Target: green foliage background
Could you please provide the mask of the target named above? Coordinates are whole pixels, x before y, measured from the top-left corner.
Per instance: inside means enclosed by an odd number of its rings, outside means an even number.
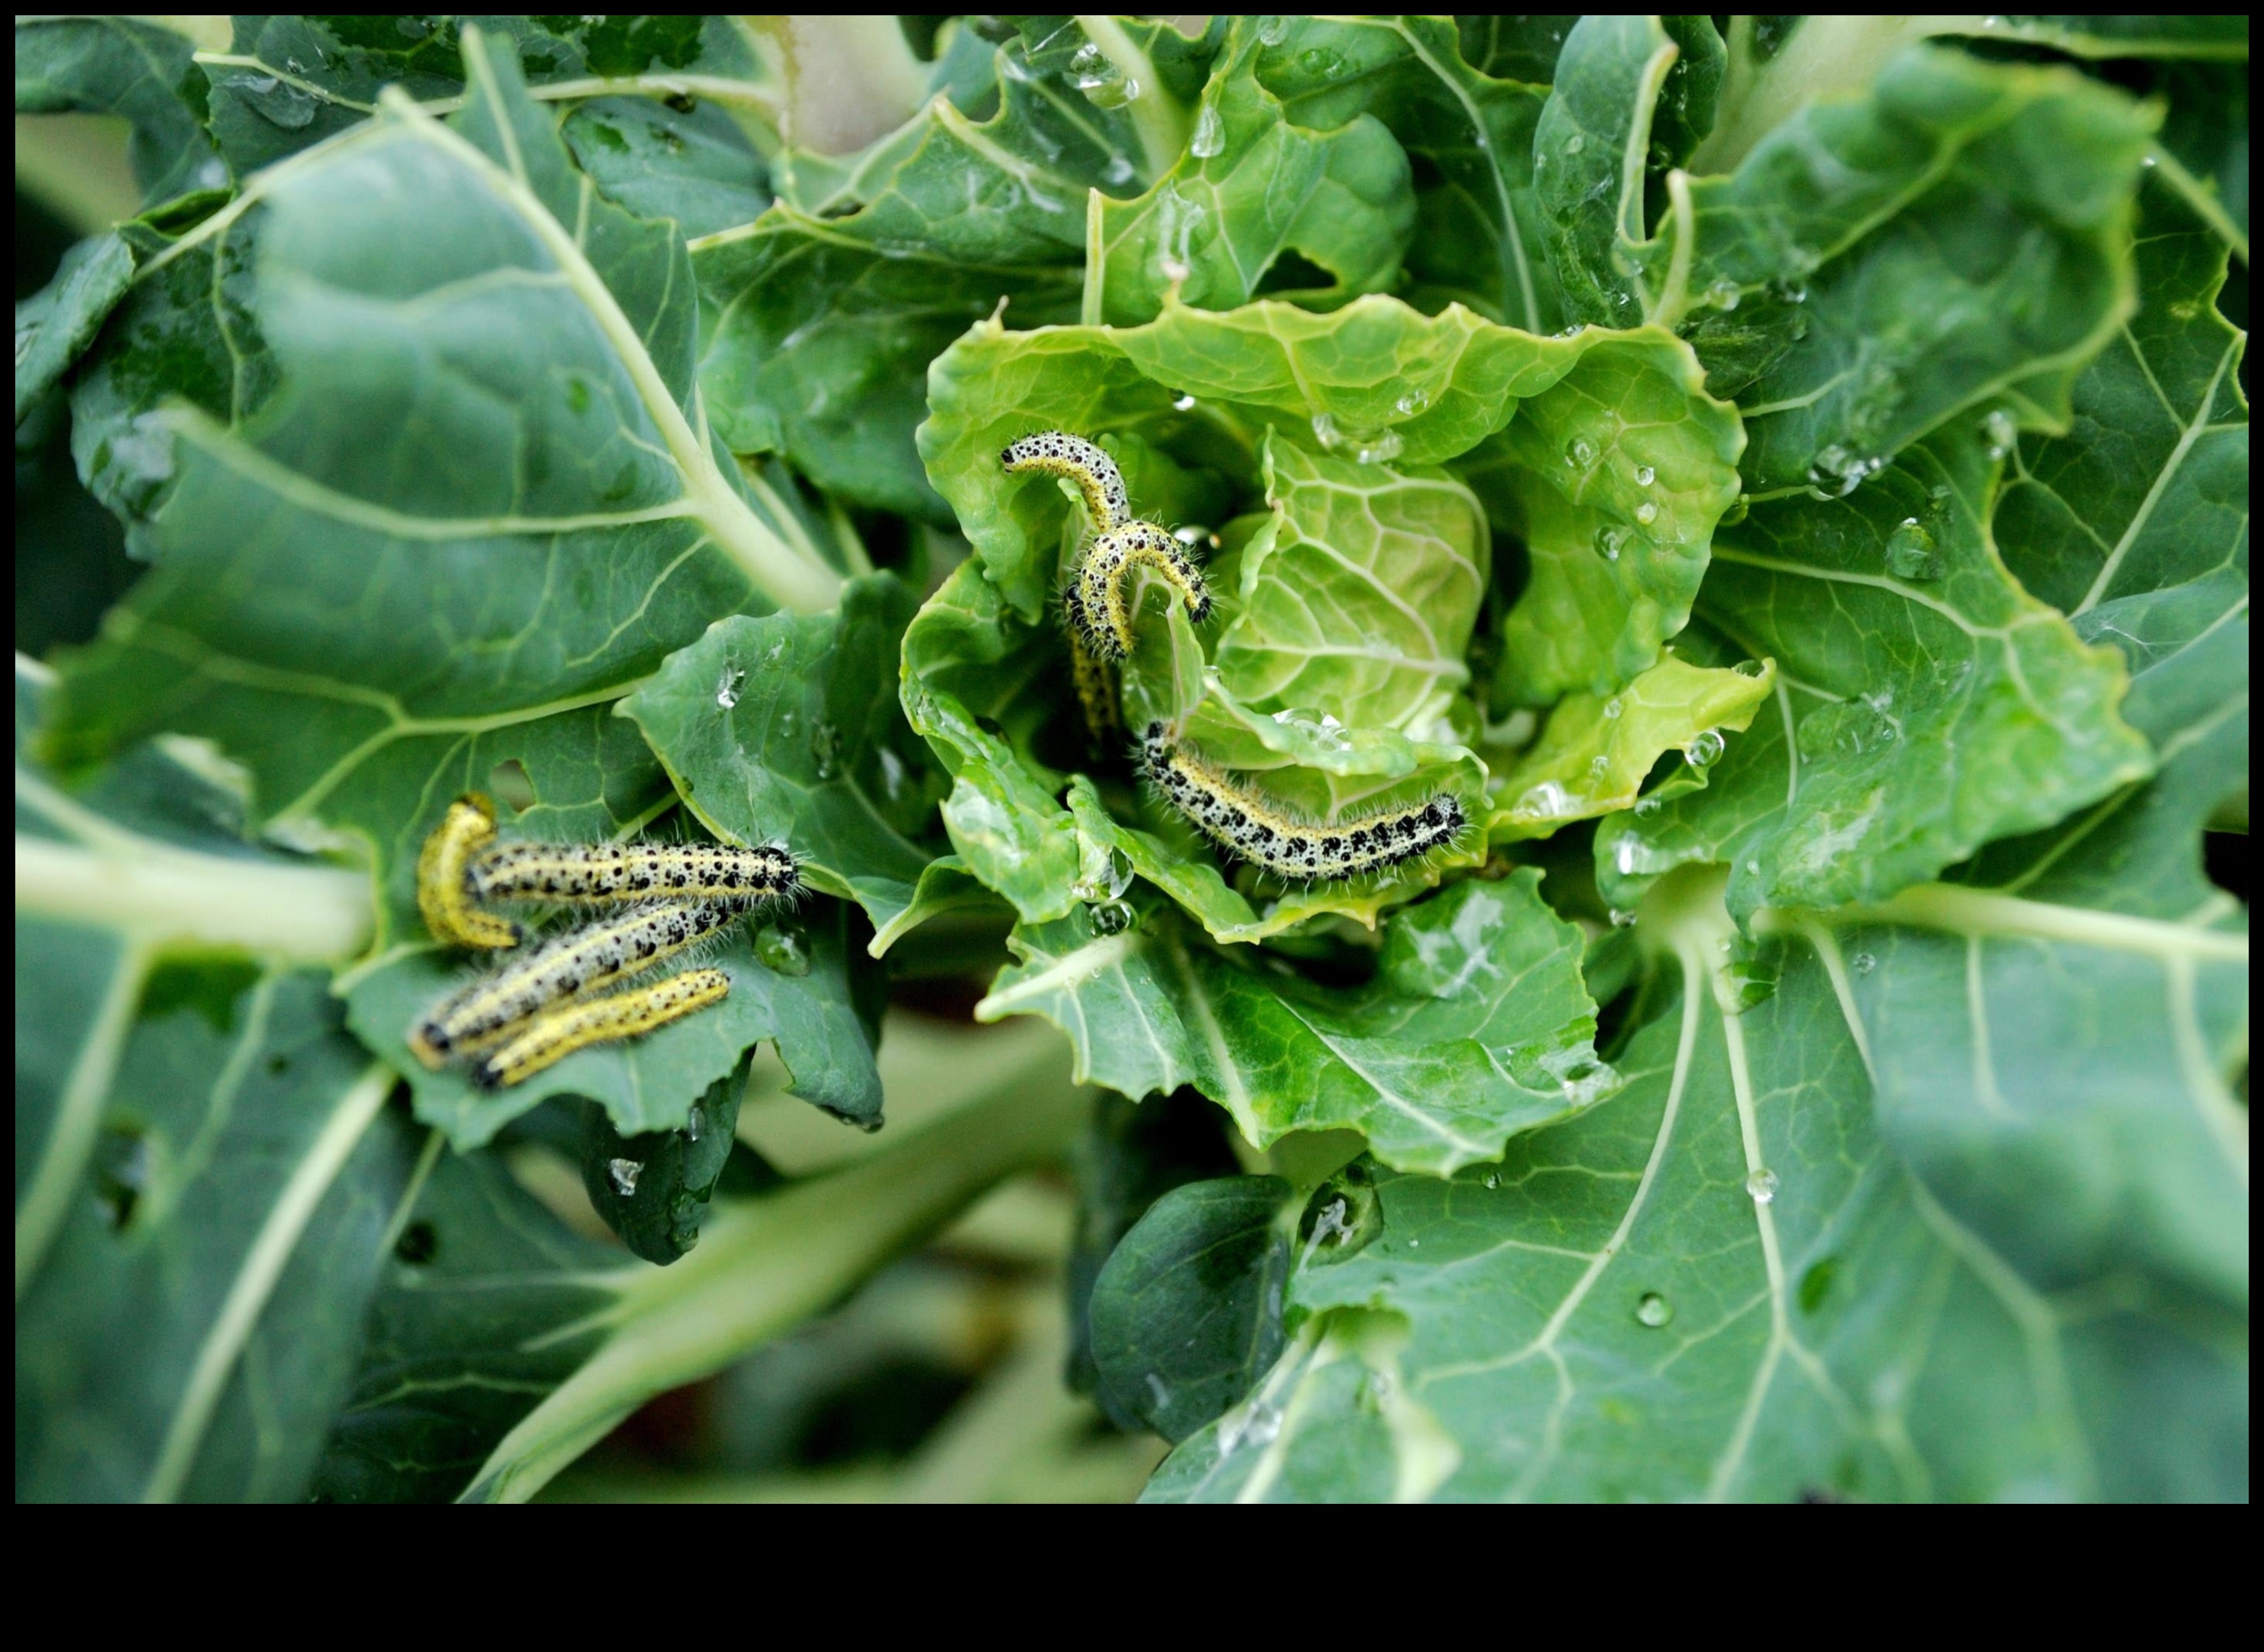
[[[267,18],[18,22],[17,1464],[18,1499],[506,1500],[555,1495],[1348,1500],[2245,1499],[2247,1494],[2247,34],[2244,18],[1593,17],[1127,18]],[[417,916],[416,848],[466,788],[531,838],[686,836],[791,845],[816,894],[733,931],[724,1006],[490,1097],[410,1060],[401,1029],[459,971]],[[1087,527],[1069,490],[999,471],[999,447],[1049,427],[1108,446],[1139,510],[1208,552],[1209,623],[1147,591],[1121,698],[1317,818],[1455,792],[1475,825],[1453,850],[1385,876],[1292,888],[1220,863],[1078,719],[1056,595]]]

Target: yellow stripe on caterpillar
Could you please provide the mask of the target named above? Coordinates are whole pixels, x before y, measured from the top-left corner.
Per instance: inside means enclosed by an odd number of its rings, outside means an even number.
[[[672,901],[647,905],[569,931],[505,961],[500,967],[440,1002],[410,1027],[406,1041],[418,1060],[431,1069],[496,1042],[536,1015],[563,1000],[630,978],[722,931],[744,910],[740,902]]]
[[[417,865],[417,902],[429,932],[444,945],[487,949],[511,948],[519,942],[522,931],[515,923],[478,910],[466,876],[474,856],[492,844],[496,835],[493,802],[481,793],[469,792],[455,800],[424,844]]]
[[[1459,799],[1442,792],[1417,805],[1374,812],[1339,824],[1317,824],[1296,820],[1250,785],[1231,779],[1217,767],[1173,742],[1164,722],[1150,722],[1142,736],[1138,765],[1158,793],[1221,849],[1286,880],[1310,882],[1346,879],[1382,871],[1448,845],[1462,835],[1468,820]]]
[[[1051,430],[1025,437],[1002,450],[1001,463],[1009,474],[1036,472],[1066,478],[1074,482],[1083,498],[1093,533],[1106,533],[1123,524],[1130,516],[1128,496],[1119,467],[1106,452],[1086,438]]]
[[[720,970],[694,969],[622,994],[562,1006],[541,1014],[474,1067],[472,1077],[483,1090],[512,1086],[581,1049],[649,1032],[722,1001],[729,994],[729,980]]]
[[[795,857],[783,848],[765,846],[748,849],[710,844],[627,843],[567,844],[515,842],[489,844],[472,858],[466,873],[467,889],[474,901],[613,903],[665,898],[757,901],[793,898],[803,890]]]
[[[1179,594],[1194,623],[1206,622],[1212,612],[1212,598],[1201,574],[1179,540],[1172,533],[1152,523],[1136,520],[1091,540],[1078,562],[1064,599],[1065,612],[1090,652],[1101,660],[1121,661],[1133,648],[1131,574],[1137,568],[1151,569]]]

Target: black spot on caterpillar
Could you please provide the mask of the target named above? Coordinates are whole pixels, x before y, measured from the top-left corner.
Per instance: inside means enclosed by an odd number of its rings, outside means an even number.
[[[1068,620],[1089,652],[1100,660],[1121,661],[1133,648],[1130,576],[1136,568],[1151,568],[1180,595],[1194,624],[1205,623],[1212,612],[1212,599],[1201,574],[1178,538],[1157,525],[1136,520],[1091,540],[1080,557],[1063,599]]]
[[[467,872],[472,859],[496,839],[494,805],[485,795],[469,792],[455,800],[422,848],[417,866],[417,901],[427,927],[433,938],[446,945],[487,949],[512,948],[521,939],[520,927],[512,922],[478,910],[468,885]]]
[[[1036,472],[1068,478],[1078,488],[1094,533],[1105,533],[1121,525],[1130,516],[1128,496],[1121,473],[1110,455],[1090,440],[1059,431],[1044,431],[1025,437],[1003,450],[1000,461],[1009,474]]]
[[[751,901],[793,898],[803,890],[795,858],[785,849],[767,846],[745,849],[720,844],[647,843],[561,844],[516,842],[487,845],[472,857],[464,874],[466,893],[475,902],[565,902],[588,903],[625,902],[662,897]]]
[[[675,901],[653,903],[569,931],[521,954],[439,1004],[410,1027],[407,1041],[420,1062],[436,1070],[448,1060],[494,1043],[560,1001],[635,976],[721,931],[744,911],[744,902]]]
[[[1317,824],[1295,819],[1258,792],[1174,743],[1164,722],[1150,722],[1141,738],[1139,765],[1150,784],[1206,837],[1230,853],[1288,880],[1310,882],[1347,879],[1386,869],[1451,844],[1465,829],[1467,817],[1459,799],[1445,792],[1413,806],[1380,811],[1338,824]]]
[[[474,1067],[472,1077],[484,1090],[512,1086],[584,1047],[620,1040],[659,1028],[722,1000],[729,991],[729,981],[720,970],[694,969],[620,995],[563,1005],[541,1013]]]

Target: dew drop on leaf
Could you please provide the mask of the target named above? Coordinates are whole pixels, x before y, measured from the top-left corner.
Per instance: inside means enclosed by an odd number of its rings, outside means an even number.
[[[1867,952],[1859,952],[1853,955],[1848,962],[1857,975],[1868,975],[1876,967],[1877,960],[1876,956]]]
[[[623,1198],[634,1196],[643,1166],[640,1162],[626,1158],[618,1157],[609,1160],[607,1166],[608,1177],[617,1192]]]
[[[1649,487],[1654,482],[1656,475],[1655,468],[1649,465],[1644,464],[1636,466],[1633,472],[1634,480],[1639,486]]]
[[[1707,768],[1721,757],[1726,748],[1725,739],[1717,729],[1706,729],[1694,735],[1683,748],[1683,755],[1687,763],[1695,768]]]
[[[1640,1324],[1651,1329],[1662,1328],[1670,1322],[1673,1316],[1673,1308],[1665,1297],[1657,1293],[1646,1293],[1640,1299],[1636,1308],[1636,1317]]]
[[[1593,466],[1598,453],[1593,443],[1584,437],[1577,437],[1567,446],[1565,455],[1568,465],[1584,470]]]
[[[1779,1185],[1778,1177],[1766,1167],[1750,1172],[1745,1182],[1745,1191],[1757,1205],[1768,1205],[1775,1199]]]
[[[1620,699],[1615,697],[1606,702],[1601,710],[1602,716],[1607,721],[1619,719],[1623,714],[1623,703]]]
[[[764,965],[776,974],[795,977],[808,976],[813,964],[807,936],[798,923],[780,921],[764,925],[755,940],[755,954]]]
[[[1889,536],[1885,548],[1885,560],[1889,572],[1898,577],[1916,582],[1930,582],[1942,578],[1946,566],[1936,548],[1934,536],[1915,518],[1905,518]]]
[[[1564,147],[1564,152],[1567,156],[1578,155],[1585,149],[1586,141],[1584,134],[1576,134],[1568,139]]]
[[[1430,399],[1427,393],[1419,388],[1410,390],[1398,397],[1395,402],[1396,410],[1404,416],[1411,417],[1424,412],[1429,406]]]
[[[813,726],[810,740],[811,755],[817,779],[830,781],[839,774],[843,738],[839,728],[829,719],[821,719]]]
[[[1223,122],[1218,109],[1215,105],[1206,105],[1200,112],[1189,145],[1191,154],[1200,158],[1208,158],[1217,156],[1223,149]]]
[[[1626,538],[1625,531],[1616,526],[1607,526],[1599,530],[1595,537],[1596,549],[1606,560],[1615,562],[1619,557]]]
[[[1729,312],[1737,308],[1741,298],[1741,290],[1738,283],[1725,277],[1714,282],[1707,288],[1705,295],[1708,301],[1719,309]]]
[[[1638,505],[1634,513],[1637,523],[1646,525],[1655,522],[1658,515],[1658,507],[1655,503],[1646,500]]]

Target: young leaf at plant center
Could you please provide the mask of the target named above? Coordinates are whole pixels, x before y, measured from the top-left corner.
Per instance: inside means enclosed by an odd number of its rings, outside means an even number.
[[[1833,969],[1792,941],[1777,993],[1741,1009],[1719,941],[1731,933],[1716,875],[1684,874],[1644,915],[1681,986],[1622,1054],[1630,1084],[1610,1105],[1513,1142],[1505,1163],[1456,1177],[1378,1176],[1382,1232],[1349,1258],[1300,1261],[1288,1292],[1301,1329],[1249,1401],[1180,1448],[1150,1485],[1157,1500],[1527,1499],[1980,1499],[2065,1496],[2236,1498],[2246,1494],[2245,1347],[2235,1316],[2143,1283],[2099,1295],[2112,1270],[2049,1283],[2024,1280],[1987,1235],[1963,1224],[1898,1163],[1872,1127],[1861,1040],[1845,1020]],[[2173,1404],[2185,1425],[2156,1425]],[[2091,1139],[2094,1166],[2113,1150]]]
[[[1745,669],[1710,669],[1669,657],[1636,677],[1624,691],[1606,699],[1578,693],[1567,695],[1552,713],[1542,738],[1504,778],[1490,831],[1499,839],[1545,836],[1572,822],[1630,808],[1659,757],[1676,749],[1710,763],[1725,731],[1743,732],[1775,686],[1774,662],[1741,663]]]
[[[896,688],[896,659],[915,603],[892,573],[852,580],[831,615],[726,619],[675,655],[619,708],[642,729],[693,813],[722,840],[744,844],[782,843],[793,851],[812,887],[858,900],[878,927],[903,913],[931,855],[919,842],[930,836],[941,782],[904,720]]]
[[[1979,62],[1961,53],[1919,47],[1891,60],[1862,100],[1819,103],[1777,128],[1730,176],[1690,182],[1690,218],[1665,233],[1694,237],[1686,289],[1658,297],[1661,318],[1680,320],[1686,304],[1710,307],[1684,328],[1709,371],[1709,388],[1739,399],[1752,445],[1743,467],[1749,492],[1851,490],[1909,444],[1972,409],[1992,410],[2031,429],[2065,429],[2072,380],[2124,319],[2132,302],[2129,260],[2130,205],[2152,118],[2123,96],[2065,70]]]
[[[1070,320],[1078,312],[1089,192],[1123,191],[1151,175],[1136,121],[1143,106],[1176,106],[1155,74],[1144,76],[1133,107],[1095,105],[1108,71],[1102,53],[1064,20],[1061,40],[1030,60],[1031,43],[1012,40],[998,48],[990,117],[939,91],[913,121],[845,166],[788,153],[776,166],[782,200],[754,222],[704,236],[694,249],[694,266],[706,301],[700,381],[721,436],[738,453],[780,451],[825,489],[845,498],[949,525],[919,465],[910,436],[925,411],[920,373],[968,325],[1008,302],[1020,326]],[[1177,38],[1165,24],[1117,24],[1133,49]]]
[[[1615,334],[1588,330],[1552,347],[1573,351],[1572,364],[1557,384],[1525,402],[1507,426],[1455,467],[1484,502],[1497,533],[1525,547],[1530,578],[1499,630],[1491,699],[1494,710],[1548,706],[1567,692],[1607,696],[1657,662],[1665,643],[1683,627],[1703,576],[1716,526],[1736,497],[1744,438],[1738,414],[1702,388],[1703,374],[1687,348],[1654,328]]]
[[[1104,1402],[1113,1411],[1136,1417],[1170,1440],[1180,1440],[1239,1401],[1277,1357],[1282,1345],[1281,1289],[1289,1267],[1291,1247],[1281,1221],[1293,1189],[1278,1177],[1235,1177],[1186,1184],[1159,1197],[1114,1249],[1094,1284],[1091,1312],[1092,1350]]]
[[[771,1038],[792,1076],[791,1091],[860,1128],[881,1127],[882,1096],[874,1061],[884,982],[864,952],[864,925],[844,903],[820,899],[795,911],[760,910],[730,926],[700,961],[729,977],[730,993],[722,1003],[634,1040],[584,1049],[508,1089],[483,1091],[461,1069],[427,1072],[407,1048],[406,1032],[431,1004],[469,978],[459,958],[433,949],[401,950],[352,981],[349,1020],[356,1033],[406,1074],[420,1120],[444,1128],[460,1151],[484,1146],[503,1126],[552,1095],[580,1095],[603,1105],[623,1135],[681,1130],[705,1089],[733,1070],[756,1041]]]
[[[211,737],[251,770],[255,824],[362,835],[389,879],[409,822],[446,806],[435,780],[466,738],[610,703],[721,614],[778,600],[823,607],[839,583],[795,524],[769,525],[691,424],[693,316],[680,241],[584,195],[545,113],[526,100],[508,62],[470,37],[479,86],[452,131],[403,106],[269,185],[262,212],[255,308],[284,386],[236,431],[191,412],[160,414],[178,473],[149,538],[160,567],[110,619],[104,641],[69,661],[52,746],[69,764],[90,761],[158,728]],[[236,221],[223,212],[192,232],[211,243]],[[181,263],[150,259],[140,279],[168,279]],[[578,240],[551,211],[582,225]]]
[[[301,1496],[330,1415],[350,1380],[363,1309],[377,1279],[369,1252],[407,1174],[398,1122],[382,1108],[394,1079],[345,1034],[318,961],[352,953],[366,935],[366,902],[351,875],[245,848],[236,800],[155,750],[141,747],[68,794],[26,757],[46,693],[44,674],[18,659],[17,699],[17,1266],[18,1501],[230,1499],[288,1501]]]
[[[1527,870],[1501,881],[1468,880],[1389,917],[1374,978],[1361,986],[1326,988],[1303,979],[1284,960],[1209,946],[1156,900],[1133,898],[1133,922],[1104,934],[1086,908],[1051,924],[1021,924],[1009,941],[1020,963],[999,975],[976,1018],[1035,1012],[1062,1028],[1078,1050],[1078,1076],[1137,1097],[1191,1083],[1225,1106],[1252,1146],[1263,1148],[1293,1130],[1360,1128],[1383,1161],[1437,1174],[1499,1155],[1508,1136],[1591,1105],[1617,1085],[1617,1075],[1594,1055],[1594,1007],[1579,982],[1580,935],[1540,901],[1537,874]]]
[[[688,1253],[697,1244],[703,1219],[730,1155],[745,1076],[744,1062],[693,1101],[680,1130],[626,1135],[615,1129],[601,1105],[583,1103],[582,1177],[592,1206],[635,1255],[665,1266]]]
[[[1126,200],[1095,199],[1093,239],[1100,287],[1098,319],[1124,326],[1150,321],[1172,301],[1223,310],[1247,302],[1279,257],[1292,251],[1334,278],[1333,285],[1307,296],[1322,307],[1393,285],[1415,214],[1405,152],[1375,116],[1345,108],[1324,130],[1294,124],[1262,70],[1269,55],[1291,62],[1331,49],[1305,40],[1316,25],[1295,18],[1236,18],[1177,163],[1145,194]]]
[[[1334,132],[1359,111],[1381,120],[1407,154],[1415,208],[1414,230],[1404,238],[1405,298],[1427,313],[1457,301],[1494,321],[1538,335],[1556,331],[1563,316],[1532,186],[1533,131],[1545,98],[1546,74],[1523,73],[1532,62],[1484,65],[1472,56],[1472,24],[1517,25],[1528,19],[1463,19],[1461,46],[1446,19],[1404,15],[1288,19],[1283,39],[1257,56],[1253,71],[1295,127]]]
[[[203,75],[192,63],[193,45],[188,36],[151,20],[113,15],[18,18],[15,26],[15,108],[18,116],[72,111],[121,116],[133,127],[128,154],[146,205],[163,201],[189,191],[224,187],[229,176],[203,127],[207,108]]]
[[[1729,642],[1728,656],[1769,656],[1778,662],[1776,706],[1731,745],[1706,789],[1665,801],[1646,815],[1614,817],[1597,835],[1598,879],[1612,905],[1629,909],[1649,878],[1692,859],[1729,860],[1731,909],[1744,915],[1759,904],[1825,908],[1878,898],[1933,876],[1994,837],[2039,829],[2150,770],[2146,743],[2116,714],[2128,680],[2119,658],[2080,641],[2064,619],[2022,592],[2006,573],[1986,533],[1998,479],[1987,429],[1954,431],[1915,448],[1859,493],[1836,502],[1792,498],[1754,506],[1746,520],[1720,535],[1698,612]]]
[[[1096,1278],[1119,1243],[1159,1197],[1187,1183],[1231,1176],[1239,1169],[1213,1105],[1191,1088],[1142,1101],[1104,1089],[1096,1098],[1092,1115],[1072,1155],[1079,1201],[1077,1229],[1065,1272],[1071,1342],[1065,1378],[1078,1392],[1094,1392],[1099,1377],[1092,1356],[1088,1309]],[[1137,1413],[1112,1413],[1113,1420],[1128,1429],[1140,1425]],[[1107,1394],[1096,1395],[1106,1408]]]
[[[200,59],[211,87],[209,123],[222,151],[242,176],[338,135],[376,112],[381,88],[394,84],[417,100],[447,106],[475,83],[469,24],[462,18],[335,14],[239,16],[229,51]],[[492,16],[479,19],[490,41],[506,41],[544,98],[639,90],[655,99],[697,93],[744,108],[766,126],[776,106],[776,90],[764,84],[760,60],[735,19],[678,16]]]

